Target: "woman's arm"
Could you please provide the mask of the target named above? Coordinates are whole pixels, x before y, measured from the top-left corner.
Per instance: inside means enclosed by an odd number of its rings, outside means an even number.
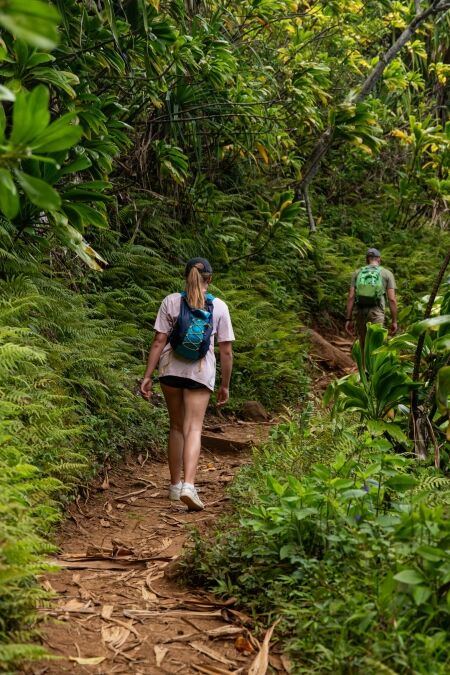
[[[225,341],[223,342],[219,342],[219,347],[221,370],[221,384],[217,396],[217,405],[222,406],[229,400],[229,389],[231,377],[233,361],[232,342],[230,341]]]
[[[149,352],[147,367],[140,388],[141,393],[143,397],[149,400],[151,396],[152,382],[152,375],[159,361],[160,356],[167,343],[168,334],[159,332],[156,332],[151,346]]]

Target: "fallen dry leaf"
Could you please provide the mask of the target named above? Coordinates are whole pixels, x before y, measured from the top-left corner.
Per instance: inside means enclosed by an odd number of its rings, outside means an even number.
[[[108,472],[106,472],[105,477],[102,484],[101,485],[101,489],[104,490],[108,490],[110,486],[108,474]]]
[[[79,590],[79,595],[82,600],[94,600],[96,599],[93,593],[80,585]]]
[[[284,655],[281,655],[280,658],[283,666],[285,670],[288,674],[291,673],[292,669],[292,663],[288,657]]]
[[[243,628],[236,626],[228,626],[223,626],[205,631],[205,633],[208,637],[213,638],[227,637],[231,636],[236,635],[242,632]]]
[[[250,641],[246,637],[242,636],[238,636],[240,637],[237,637],[235,643],[235,647],[239,652],[248,653],[253,653],[255,650],[253,646]]]
[[[208,665],[209,666],[192,663],[191,666],[192,667],[199,672],[203,673],[206,675],[234,675],[241,672],[241,669],[237,671],[233,671],[227,670],[214,666]]]
[[[77,657],[69,656],[69,660],[75,662],[80,665],[97,665],[103,662],[106,658],[105,656],[89,657]]]
[[[190,642],[194,638],[201,638],[206,636],[212,639],[217,638],[224,638],[229,637],[241,632],[244,629],[233,626],[222,626],[217,628],[203,631],[199,631],[183,635],[178,635],[174,637],[170,637],[163,641],[164,643],[179,642]]]
[[[197,617],[220,617],[220,611],[204,612],[200,612],[184,610],[136,610],[132,609],[128,610],[123,610],[123,615],[129,618],[137,619],[159,617],[157,618],[172,617],[177,617],[181,618],[190,617],[194,618]]]
[[[252,618],[244,613],[237,610],[232,609],[225,607],[222,610],[222,618],[226,621],[230,622],[234,622],[238,621],[243,625],[253,625],[254,622]]]
[[[112,548],[100,547],[94,544],[88,544],[86,548],[86,552],[84,554],[80,552],[65,556],[66,559],[78,559],[91,558],[95,559],[99,556],[102,558],[107,557],[111,557],[112,553]]]
[[[62,611],[75,612],[80,611],[85,611],[86,609],[90,609],[90,603],[83,602],[79,600],[75,599],[71,599],[64,604],[58,608]]]
[[[168,537],[164,537],[159,547],[158,548],[158,552],[164,551],[165,550],[170,547],[173,541],[173,539]]]
[[[196,650],[208,656],[213,659],[228,666],[235,666],[234,662],[228,659],[218,652],[209,647],[201,642],[193,641],[188,643]]]
[[[278,619],[267,631],[265,636],[260,650],[249,668],[248,675],[265,675],[269,664],[269,648],[270,640],[272,636],[274,629],[280,620]]]
[[[105,620],[109,620],[111,617],[113,613],[114,609],[114,605],[106,604],[102,607],[101,613],[101,617]]]
[[[41,582],[42,589],[43,587],[46,591],[55,593],[56,592],[51,583],[46,579]]]
[[[142,589],[142,595],[143,599],[147,602],[154,602],[152,603],[158,602],[158,598],[156,594],[147,590],[144,586]]]
[[[115,497],[113,498],[117,501],[122,501],[127,499],[130,498],[136,497],[141,494],[145,492],[150,488],[146,487],[141,489],[126,493],[126,494]]]
[[[284,668],[281,659],[279,655],[271,654],[269,654],[269,663],[272,668],[277,671],[281,671],[284,672]]]
[[[154,646],[154,650],[156,662],[156,667],[160,667],[168,651],[168,648],[162,647],[161,645],[155,644]]]
[[[115,559],[105,556],[98,555],[93,557],[87,556],[76,558],[67,558],[47,559],[48,562],[67,569],[97,569],[116,570],[134,568],[146,569],[148,561],[172,561],[174,556],[154,556],[138,559],[124,559],[126,558]]]
[[[112,548],[112,557],[125,557],[134,555],[134,549],[129,545],[123,542],[119,539],[111,538]]]
[[[112,524],[108,521],[102,518],[101,520],[100,518],[100,524],[102,527],[109,528],[111,525]]]
[[[102,638],[109,648],[115,651],[119,650],[127,640],[130,635],[131,631],[123,626],[115,625],[105,625],[107,626],[102,626],[101,631]]]

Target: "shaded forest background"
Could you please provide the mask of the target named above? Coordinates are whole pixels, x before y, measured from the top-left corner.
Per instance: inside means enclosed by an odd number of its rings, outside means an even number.
[[[230,305],[237,336],[232,405],[236,410],[244,399],[258,399],[274,411],[285,404],[294,408],[310,397],[308,346],[301,328],[309,324],[331,333],[341,329],[349,275],[363,260],[366,246],[378,246],[399,284],[400,324],[421,318],[422,304],[450,247],[448,221],[450,134],[448,111],[450,64],[450,14],[444,2],[406,2],[390,0],[245,1],[71,0],[10,0],[0,3],[0,137],[0,407],[1,411],[0,506],[4,528],[0,541],[0,659],[7,663],[40,651],[26,644],[42,592],[31,579],[44,568],[41,557],[50,550],[49,533],[60,516],[60,508],[107,458],[162,444],[164,413],[135,395],[161,297],[180,288],[184,260],[199,254],[209,258],[215,271],[214,291]],[[406,44],[386,65],[369,96],[360,101],[361,87],[387,51],[414,20],[415,30]],[[317,172],[305,190],[304,175],[325,132],[330,142]]]

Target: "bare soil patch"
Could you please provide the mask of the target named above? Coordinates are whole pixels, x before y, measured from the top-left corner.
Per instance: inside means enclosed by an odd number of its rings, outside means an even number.
[[[55,560],[62,566],[62,570],[43,579],[43,586],[55,592],[55,601],[41,612],[49,618],[42,632],[42,642],[52,654],[62,658],[35,664],[22,671],[34,675],[60,675],[64,673],[78,673],[150,675],[164,673],[246,673],[260,646],[252,633],[253,621],[235,608],[233,599],[223,602],[208,593],[181,585],[178,579],[177,561],[184,548],[190,545],[190,528],[208,529],[227,508],[226,487],[239,467],[250,460],[250,445],[267,437],[269,425],[260,424],[224,423],[208,423],[205,434],[218,440],[214,450],[205,449],[200,460],[197,485],[206,509],[201,512],[188,512],[183,504],[170,502],[167,497],[169,475],[166,463],[142,457],[128,457],[122,465],[112,468],[92,486],[89,498],[72,504],[59,534],[60,553]]]

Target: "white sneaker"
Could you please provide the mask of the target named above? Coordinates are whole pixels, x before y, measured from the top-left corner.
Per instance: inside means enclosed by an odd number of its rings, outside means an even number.
[[[196,489],[193,487],[187,486],[183,484],[183,486],[181,489],[180,497],[179,497],[182,502],[188,506],[188,510],[192,510],[199,511],[204,509],[204,505],[198,496]]]
[[[180,499],[181,488],[181,484],[177,485],[170,484],[168,492],[170,502],[171,501],[179,501]]]

